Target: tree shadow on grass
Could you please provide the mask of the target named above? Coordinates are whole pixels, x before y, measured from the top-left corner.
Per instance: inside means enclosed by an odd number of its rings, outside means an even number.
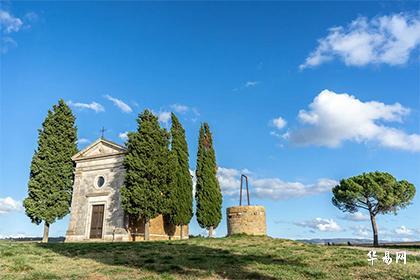
[[[107,265],[117,265],[136,268],[159,273],[163,273],[181,276],[198,277],[208,277],[215,274],[224,279],[262,279],[266,280],[277,279],[276,277],[256,271],[252,271],[249,265],[254,264],[288,266],[289,269],[296,269],[306,266],[298,260],[292,260],[282,259],[269,255],[256,254],[258,255],[240,254],[218,248],[212,248],[186,242],[133,242],[131,243],[73,243],[51,244],[37,244],[41,247],[71,258],[75,257],[80,258],[91,259]]]

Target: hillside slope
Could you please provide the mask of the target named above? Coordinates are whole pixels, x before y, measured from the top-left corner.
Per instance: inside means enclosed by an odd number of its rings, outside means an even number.
[[[339,247],[312,245],[288,240],[259,237],[243,237],[236,237],[213,239],[196,238],[184,241],[142,242],[132,243],[97,243],[71,244],[65,243],[47,244],[0,241],[0,279],[165,279],[314,279],[420,279],[420,257],[408,254],[407,265],[393,263],[388,266],[382,262],[383,253],[378,253],[378,260],[372,267],[368,264],[366,251]]]

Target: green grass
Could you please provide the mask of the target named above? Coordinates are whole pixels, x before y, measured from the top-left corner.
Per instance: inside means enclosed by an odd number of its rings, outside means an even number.
[[[407,265],[393,263],[388,266],[379,259],[373,267],[368,264],[366,251],[342,247],[311,245],[288,240],[257,237],[238,236],[227,238],[211,239],[197,238],[181,241],[142,242],[130,243],[62,243],[48,244],[0,241],[0,279],[105,279],[268,279],[420,279],[420,256],[408,255]],[[378,258],[382,257],[383,253],[378,253]]]

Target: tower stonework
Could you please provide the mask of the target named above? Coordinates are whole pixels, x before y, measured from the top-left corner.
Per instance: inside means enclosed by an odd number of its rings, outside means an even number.
[[[228,236],[236,234],[261,235],[266,235],[266,217],[265,208],[262,206],[233,206],[226,209],[227,214]]]
[[[110,141],[100,138],[83,150],[72,157],[76,165],[75,169],[70,221],[66,236],[66,242],[95,241],[118,241],[141,240],[144,235],[144,226],[140,220],[130,221],[121,206],[120,188],[123,186],[125,173],[123,162],[126,148]],[[179,239],[180,235],[180,228],[167,224],[161,215],[150,221],[150,239],[167,239],[171,236],[172,239]],[[184,236],[188,239],[188,227],[184,226]]]

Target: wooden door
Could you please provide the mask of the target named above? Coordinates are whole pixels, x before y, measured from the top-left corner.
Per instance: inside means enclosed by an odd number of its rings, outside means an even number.
[[[104,209],[104,205],[93,205],[92,208],[91,229],[90,227],[90,237],[91,239],[95,239],[102,238],[103,224]]]

